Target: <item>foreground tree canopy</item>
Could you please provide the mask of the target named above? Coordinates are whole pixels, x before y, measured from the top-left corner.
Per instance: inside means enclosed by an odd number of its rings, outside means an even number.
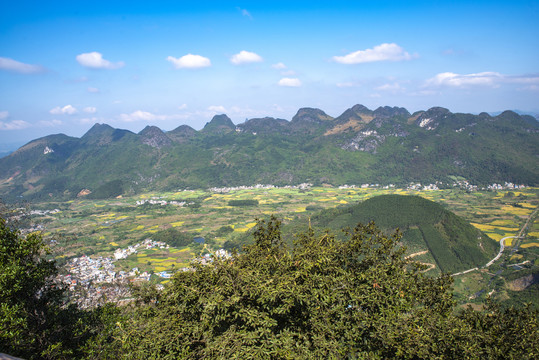
[[[486,314],[467,311],[456,317],[451,292],[452,279],[448,276],[433,278],[422,275],[422,266],[404,257],[404,249],[398,246],[400,233],[387,237],[373,224],[359,225],[349,233],[349,241],[337,241],[330,233],[317,236],[311,231],[298,236],[293,248],[287,248],[281,239],[280,223],[273,217],[268,223],[260,222],[254,234],[255,243],[229,258],[216,258],[211,265],[195,265],[193,271],[179,273],[162,293],[146,291],[143,304],[139,306],[134,316],[124,320],[115,335],[118,340],[116,354],[129,358],[301,359],[350,358],[386,359],[391,358],[532,358],[538,355],[537,315],[530,311],[505,313],[493,308]],[[519,343],[511,335],[523,340]]]
[[[421,265],[404,257],[404,249],[399,246],[399,232],[387,237],[373,224],[359,225],[349,233],[348,241],[338,241],[329,233],[317,235],[311,230],[298,236],[293,247],[289,248],[282,242],[279,221],[273,218],[267,222],[261,221],[254,234],[255,242],[229,258],[215,258],[211,264],[194,263],[192,271],[179,272],[162,292],[150,286],[134,289],[136,302],[124,307],[108,306],[85,312],[61,302],[62,290],[55,290],[50,279],[55,272],[54,263],[42,260],[43,243],[38,235],[23,236],[0,221],[1,310],[0,317],[0,351],[31,359],[77,358],[98,359],[332,359],[354,358],[377,359],[533,359],[539,356],[538,314],[529,308],[501,310],[491,303],[483,313],[469,309],[456,315],[451,293],[452,280],[448,275],[437,278],[424,276]]]
[[[0,353],[6,353],[29,359],[70,359],[84,356],[82,348],[101,322],[101,318],[95,316],[101,313],[101,309],[94,312],[84,312],[68,304],[64,289],[53,281],[58,271],[56,264],[53,260],[47,259],[48,249],[40,234],[35,233],[24,236],[7,225],[5,220],[0,216]]]

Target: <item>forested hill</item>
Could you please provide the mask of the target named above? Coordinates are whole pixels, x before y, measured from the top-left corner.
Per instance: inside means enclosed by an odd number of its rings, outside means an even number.
[[[138,134],[97,123],[80,139],[61,134],[47,136],[30,142],[8,156],[0,159],[0,197],[8,201],[21,198],[30,200],[75,198],[83,189],[86,196],[103,197],[145,191],[247,185],[259,183],[284,185],[308,182],[315,184],[327,183],[335,185],[368,183],[403,184],[415,181],[426,183],[438,181],[449,182],[449,176],[460,176],[475,184],[488,184],[507,181],[527,185],[539,185],[539,125],[535,118],[507,111],[493,117],[485,113],[477,115],[457,113],[437,107],[411,114],[403,108],[385,106],[372,111],[361,105],[356,105],[334,118],[319,109],[303,108],[290,120],[270,118],[258,118],[236,125],[225,115],[216,115],[200,132],[184,124],[167,133],[154,126],[148,126]]]
[[[420,255],[419,260],[434,264],[437,271],[432,273],[445,272],[453,273],[485,265],[497,253],[497,243],[463,219],[437,203],[418,196],[390,195],[382,195],[367,200],[361,203],[322,211],[311,217],[310,222],[313,229],[323,230],[329,229],[335,234],[339,234],[339,229],[349,228],[353,229],[358,223],[367,224],[372,220],[387,234],[392,234],[398,227],[403,235],[402,242],[408,249],[407,253]],[[307,230],[305,221],[285,225],[285,232],[291,234]]]

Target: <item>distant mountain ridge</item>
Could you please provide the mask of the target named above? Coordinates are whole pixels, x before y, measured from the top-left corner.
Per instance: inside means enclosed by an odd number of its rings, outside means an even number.
[[[96,124],[80,138],[57,134],[34,140],[0,160],[0,197],[8,201],[18,199],[72,199],[83,189],[93,190],[114,181],[121,181],[123,191],[128,194],[145,191],[244,185],[259,183],[282,185],[310,182],[316,184],[328,183],[334,185],[367,183],[404,184],[414,181],[426,182],[449,181],[449,176],[461,176],[476,184],[508,181],[519,184],[539,185],[539,124],[534,117],[506,111],[494,117],[484,112],[478,115],[454,113],[445,108],[435,107],[410,114],[405,108],[385,106],[372,110],[358,103],[334,118],[319,109],[302,107],[290,121],[268,117],[250,119],[236,126],[226,114],[216,115],[199,132],[185,124],[167,132],[150,125],[137,134],[127,130],[116,129],[106,124]]]

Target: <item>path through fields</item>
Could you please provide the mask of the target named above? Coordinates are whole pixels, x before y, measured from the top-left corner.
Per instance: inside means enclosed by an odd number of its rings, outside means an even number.
[[[520,242],[518,241],[524,237],[523,235],[528,228],[530,223],[535,217],[539,212],[539,207],[534,211],[532,212],[525,223],[519,231],[518,235],[514,236],[506,236],[500,240],[500,249],[497,255],[484,266],[481,268],[487,268],[489,267],[500,258],[505,248],[505,240],[510,238],[514,238],[518,239],[516,243],[513,247],[513,251],[517,250]],[[456,276],[464,274],[475,270],[479,270],[479,268],[475,268],[464,271],[452,274],[451,276]]]

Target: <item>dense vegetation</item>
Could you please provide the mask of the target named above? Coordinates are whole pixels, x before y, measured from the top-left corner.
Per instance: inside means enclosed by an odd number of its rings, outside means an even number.
[[[94,198],[149,191],[258,184],[295,185],[304,182],[319,184],[328,183],[333,185],[375,183],[403,185],[415,180],[425,183],[440,181],[451,184],[450,176],[460,176],[475,184],[485,184],[509,182],[538,186],[539,125],[535,119],[508,111],[494,117],[488,115],[454,114],[445,109],[435,108],[413,114],[402,108],[381,107],[373,111],[357,104],[335,119],[317,109],[300,109],[291,121],[270,118],[252,119],[235,126],[226,115],[218,115],[199,132],[185,125],[166,133],[155,127],[149,127],[137,134],[97,123],[81,139],[60,135],[53,135],[32,141],[7,157],[0,158],[0,195],[4,200],[29,199],[33,201],[47,199],[73,199],[83,189],[91,190]]]
[[[404,248],[398,246],[400,233],[386,236],[373,224],[356,226],[348,235],[348,241],[337,241],[332,234],[317,234],[311,229],[299,236],[291,249],[281,238],[280,222],[273,218],[268,222],[260,222],[254,234],[254,243],[230,258],[215,258],[210,265],[193,264],[193,271],[179,272],[162,292],[148,286],[134,290],[136,302],[120,308],[110,305],[86,312],[62,304],[55,295],[63,292],[50,287],[50,277],[56,271],[53,263],[43,259],[44,246],[38,234],[23,236],[0,220],[1,282],[0,351],[31,359],[61,359],[76,358],[99,359],[195,359],[199,358],[284,359],[320,358],[417,359],[533,359],[539,356],[538,312],[529,308],[503,310],[491,303],[483,313],[469,309],[459,313],[454,311],[450,276],[428,277],[421,273],[422,266],[404,257]],[[47,315],[46,321],[34,321],[35,314]]]
[[[436,264],[442,272],[453,273],[484,265],[496,254],[496,243],[464,220],[435,202],[416,196],[390,195],[382,195],[367,200],[359,204],[343,206],[322,211],[312,216],[310,220],[312,227],[320,229],[330,229],[335,233],[344,228],[353,228],[357,222],[366,223],[373,221],[388,234],[398,229],[403,233],[402,241],[407,247],[412,247],[416,250],[428,250],[432,255]],[[287,233],[294,233],[301,229],[301,222],[292,222],[287,228]]]
[[[255,206],[259,204],[258,200],[251,200],[247,199],[249,200],[230,200],[228,203],[229,206]]]
[[[123,182],[120,180],[112,180],[114,181],[109,181],[102,185],[98,187],[95,191],[91,193],[88,197],[92,199],[103,199],[115,197],[119,195],[123,194],[124,190],[123,189]]]
[[[46,258],[47,248],[38,234],[23,236],[17,231],[8,227],[4,219],[0,217],[0,353],[7,353],[30,359],[40,359],[75,358],[83,356],[82,348],[88,339],[95,333],[96,319],[101,310],[97,310],[93,313],[82,311],[71,305],[67,305],[64,290],[52,281],[58,270],[55,263]]]
[[[171,246],[178,247],[183,247],[188,245],[193,242],[193,237],[185,232],[183,232],[175,228],[168,228],[170,229],[161,230],[153,234],[152,235],[152,239],[156,241],[163,242]]]

